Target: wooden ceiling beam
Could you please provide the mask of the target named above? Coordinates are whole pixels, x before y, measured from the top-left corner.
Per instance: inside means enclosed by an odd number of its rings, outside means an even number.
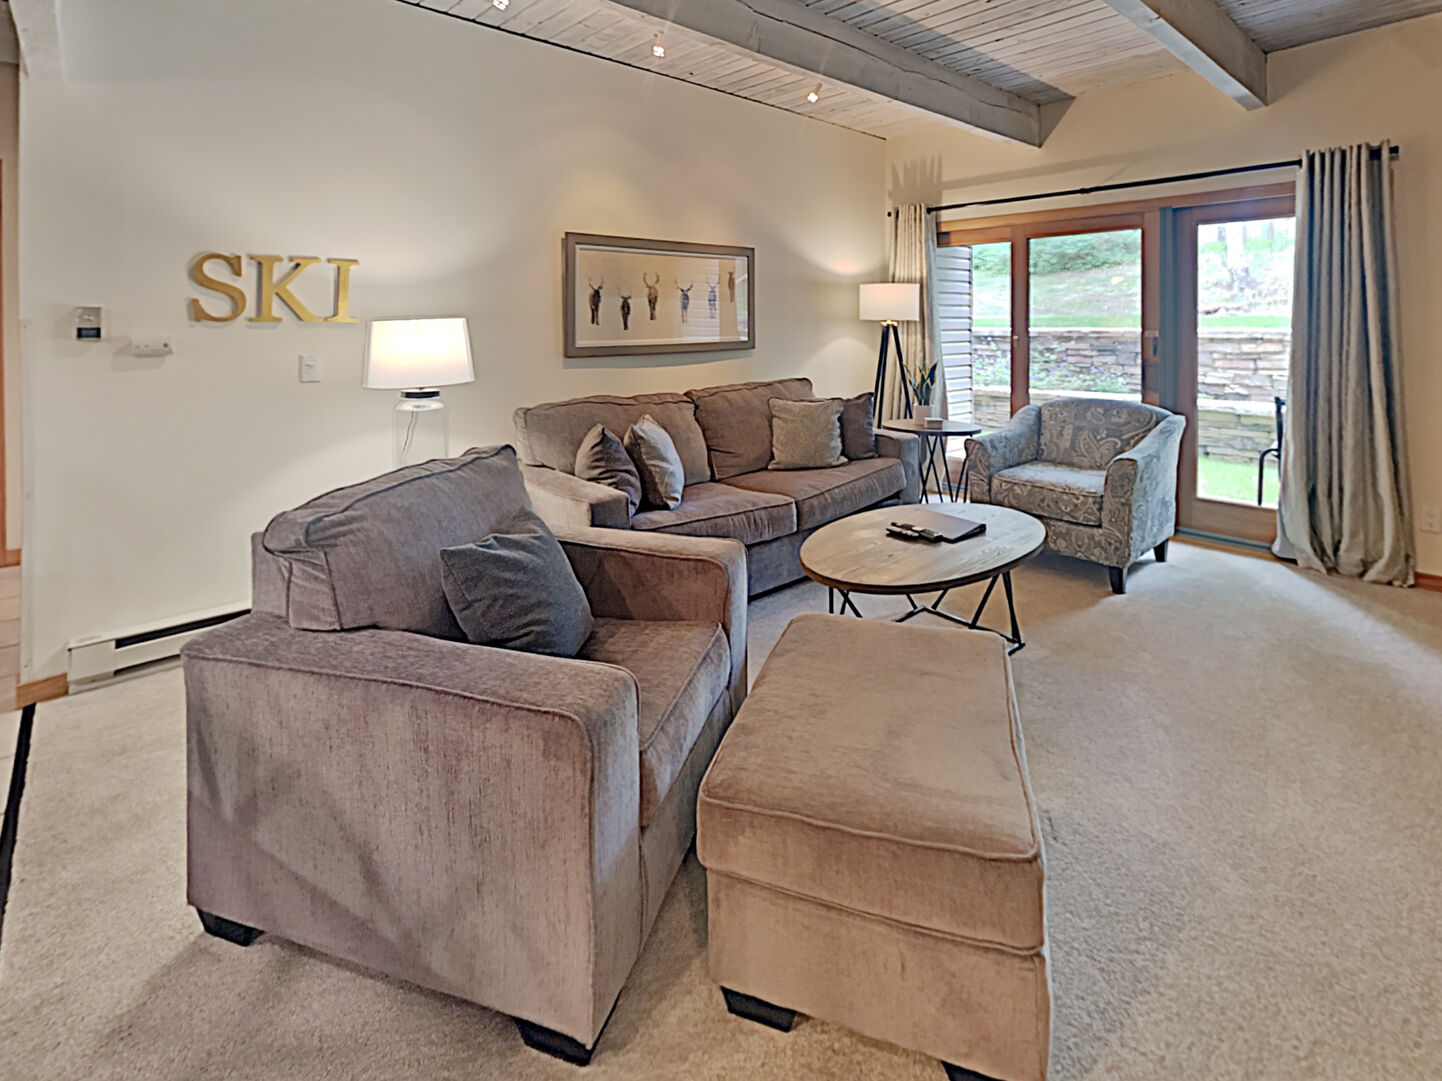
[[[1267,55],[1214,0],[1104,0],[1107,4],[1157,41],[1195,72],[1247,109],[1256,109],[1267,105]]]
[[[1039,106],[1020,96],[951,69],[822,14],[794,0],[604,0],[612,6],[681,27],[791,71],[872,93],[916,108],[974,132],[1032,146],[1040,146],[1044,138]]]
[[[63,52],[61,46],[59,7],[60,0],[10,0],[8,5],[13,19],[21,56],[26,74],[33,79],[62,80],[64,76]]]

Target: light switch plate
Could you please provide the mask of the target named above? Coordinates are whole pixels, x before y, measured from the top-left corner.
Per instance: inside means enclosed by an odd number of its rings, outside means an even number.
[[[301,354],[299,358],[299,382],[304,383],[320,383],[323,378],[323,358],[317,354]]]
[[[1420,527],[1423,532],[1432,533],[1442,533],[1442,509],[1435,506],[1422,507]]]

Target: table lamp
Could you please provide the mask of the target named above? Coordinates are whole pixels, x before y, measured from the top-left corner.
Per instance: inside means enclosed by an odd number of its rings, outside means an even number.
[[[363,380],[365,388],[400,390],[401,394],[393,415],[394,460],[397,467],[448,456],[448,423],[438,387],[475,381],[467,321],[464,317],[444,318],[372,320],[368,325]]]
[[[920,286],[916,283],[878,283],[859,285],[859,316],[861,320],[880,322],[883,326],[874,389],[874,405],[880,417],[889,341],[894,339],[899,372],[908,416],[911,412],[910,392],[906,379],[900,338],[897,324],[901,321],[917,321],[920,317]]]

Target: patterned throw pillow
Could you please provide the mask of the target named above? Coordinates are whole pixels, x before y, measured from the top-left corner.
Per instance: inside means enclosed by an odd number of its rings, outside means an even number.
[[[610,486],[624,493],[628,501],[628,513],[634,515],[639,505],[642,492],[641,480],[635,464],[618,437],[603,425],[597,424],[590,429],[578,448],[574,469],[575,475],[581,479]]]
[[[587,598],[561,546],[546,524],[531,511],[521,511],[479,542],[441,549],[442,585],[453,614],[470,643],[557,656],[575,657],[593,630],[593,618]]]
[[[672,510],[681,504],[685,479],[684,469],[673,440],[667,432],[650,414],[646,414],[629,429],[624,439],[624,446],[634,462],[640,478],[644,505],[652,508]]]
[[[838,466],[846,462],[842,454],[841,424],[842,402],[838,399],[814,401],[795,401],[774,397],[770,402],[772,422],[772,459],[767,468],[773,470],[811,469]]]

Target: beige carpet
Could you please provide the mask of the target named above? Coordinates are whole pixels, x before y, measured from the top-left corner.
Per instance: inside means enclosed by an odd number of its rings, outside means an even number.
[[[1018,602],[1029,645],[1014,661],[1033,776],[1047,837],[1055,1002],[1054,1079],[1293,1079],[1353,1081],[1442,1077],[1442,596],[1326,581],[1265,560],[1174,544],[1173,563],[1136,569],[1127,597],[1111,596],[1102,569],[1048,556],[1017,572]],[[183,897],[183,708],[178,674],[168,671],[40,707],[0,967],[0,1074],[8,1080],[117,1078],[636,1079],[942,1078],[937,1063],[808,1019],[787,1036],[729,1017],[704,968],[704,878],[693,860],[682,871],[587,1074],[525,1050],[508,1020],[265,938],[246,951],[203,936]],[[825,592],[807,583],[753,605],[753,672],[792,613],[825,606]]]

